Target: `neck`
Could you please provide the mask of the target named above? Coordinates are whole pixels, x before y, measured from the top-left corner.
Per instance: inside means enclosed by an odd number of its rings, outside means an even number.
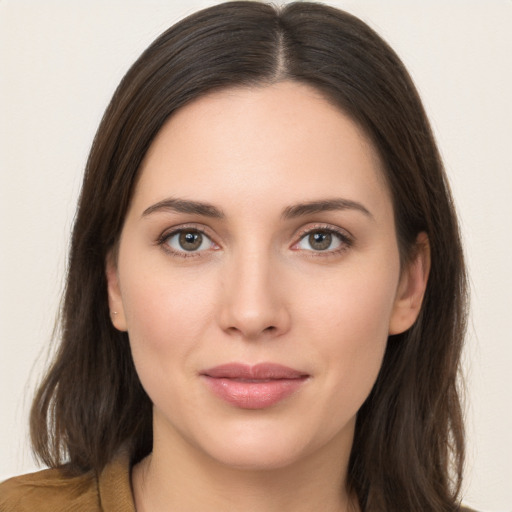
[[[313,454],[279,468],[263,469],[242,469],[230,467],[217,461],[190,445],[170,443],[155,434],[153,453],[133,468],[132,481],[137,512],[165,512],[178,510],[188,512],[243,510],[249,512],[312,512],[320,509],[324,512],[355,512],[359,510],[356,497],[348,492],[345,485],[351,444],[335,440]]]

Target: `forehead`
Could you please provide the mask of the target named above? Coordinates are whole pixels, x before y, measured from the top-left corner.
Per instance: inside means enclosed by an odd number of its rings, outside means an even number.
[[[358,196],[359,201],[380,194],[380,202],[389,200],[379,158],[375,149],[358,125],[311,87],[293,82],[282,82],[270,86],[234,88],[211,93],[192,102],[175,113],[162,128],[153,142],[143,162],[134,199],[161,200],[165,196],[174,195],[212,202],[217,194],[220,199],[250,203],[254,205],[311,200],[328,195]]]

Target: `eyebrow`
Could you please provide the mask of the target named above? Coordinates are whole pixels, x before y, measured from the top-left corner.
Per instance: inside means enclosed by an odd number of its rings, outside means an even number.
[[[149,215],[155,212],[164,211],[171,211],[179,213],[192,214],[213,218],[221,219],[225,217],[224,213],[219,208],[207,203],[196,201],[173,198],[168,198],[157,203],[149,207],[142,213],[142,217]]]
[[[373,220],[374,218],[370,211],[362,204],[356,201],[340,198],[329,199],[300,203],[286,207],[282,212],[281,217],[286,220],[308,215],[329,211],[350,210],[355,210],[362,213]],[[211,218],[222,219],[226,217],[221,209],[211,204],[203,202],[174,198],[168,198],[158,202],[144,210],[142,217],[161,211],[169,211],[188,214],[194,214]]]
[[[362,213],[372,219],[374,218],[370,211],[362,204],[356,201],[340,198],[331,199],[295,204],[284,209],[282,216],[285,219],[291,219],[307,215],[329,211],[346,210],[355,210]]]

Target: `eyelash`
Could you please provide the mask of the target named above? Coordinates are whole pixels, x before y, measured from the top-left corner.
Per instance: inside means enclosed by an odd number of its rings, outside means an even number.
[[[321,232],[333,235],[340,241],[340,247],[333,250],[320,250],[316,251],[312,250],[304,250],[308,253],[308,257],[323,257],[336,256],[349,249],[354,245],[354,240],[347,232],[329,225],[321,224],[307,227],[299,233],[298,241],[294,243],[292,247],[295,247],[307,237],[314,233]]]
[[[174,235],[185,232],[198,233],[202,235],[213,242],[211,244],[215,244],[210,236],[202,229],[194,225],[192,226],[188,226],[184,225],[169,232],[165,232],[159,237],[157,241],[157,245],[161,246],[165,251],[173,256],[184,258],[196,257],[200,256],[203,251],[195,252],[197,251],[178,251],[171,248],[168,242]]]
[[[298,240],[292,245],[292,249],[300,243],[308,236],[316,232],[323,232],[337,237],[341,244],[339,248],[332,250],[321,250],[317,251],[311,250],[303,250],[307,252],[309,257],[327,257],[340,254],[352,247],[354,243],[353,238],[344,231],[340,230],[328,225],[319,224],[307,228],[300,232],[298,236]],[[211,243],[216,245],[211,236],[208,235],[205,230],[197,226],[181,226],[169,232],[164,232],[157,240],[157,245],[162,246],[164,250],[173,256],[184,258],[203,256],[204,251],[178,251],[171,248],[168,243],[170,238],[180,233],[187,232],[193,232],[201,234],[211,241]],[[302,249],[294,249],[293,250],[299,251]]]

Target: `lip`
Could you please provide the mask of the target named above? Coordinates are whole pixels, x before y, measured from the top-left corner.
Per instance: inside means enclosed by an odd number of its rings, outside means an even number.
[[[273,406],[298,391],[308,379],[309,375],[298,370],[274,363],[261,363],[253,366],[241,363],[230,363],[214,367],[201,372],[201,376],[211,391],[218,397],[230,404],[243,409],[262,409]]]

